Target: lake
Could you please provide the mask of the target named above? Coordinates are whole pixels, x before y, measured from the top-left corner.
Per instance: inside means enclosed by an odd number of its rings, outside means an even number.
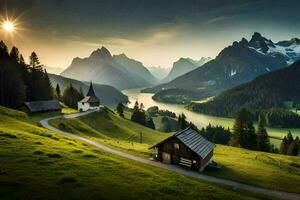
[[[146,109],[152,106],[157,106],[161,109],[171,111],[177,114],[177,115],[183,113],[186,115],[188,121],[190,121],[196,125],[199,128],[207,126],[209,123],[213,125],[220,125],[227,128],[227,127],[231,128],[233,127],[234,119],[228,118],[216,117],[197,113],[189,111],[184,108],[185,105],[175,104],[170,104],[159,102],[154,101],[152,98],[153,94],[149,93],[141,93],[140,90],[142,89],[131,89],[127,90],[122,90],[123,93],[128,96],[130,103],[127,105],[132,108],[136,100],[140,103],[143,103]],[[282,138],[286,135],[289,130],[291,131],[294,137],[299,136],[300,138],[300,129],[290,128],[292,129],[284,128],[267,128],[269,136]],[[279,147],[281,140],[271,138],[271,143],[278,147]]]

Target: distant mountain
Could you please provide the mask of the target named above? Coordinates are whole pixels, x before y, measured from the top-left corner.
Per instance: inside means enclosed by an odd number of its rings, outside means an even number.
[[[276,108],[284,108],[286,101],[298,105],[300,104],[300,60],[288,67],[278,70],[262,75],[258,77],[252,81],[236,87],[232,89],[226,91],[217,96],[210,101],[201,104],[193,103],[187,107],[190,109],[197,112],[220,116],[231,117],[235,115],[238,110],[244,107],[249,109],[253,112],[258,111],[263,109]]]
[[[125,54],[122,54],[118,55],[114,55],[113,58],[121,65],[133,74],[134,74],[136,80],[137,80],[140,82],[145,82],[149,85],[155,84],[159,82],[158,81],[142,63],[133,59],[128,58]]]
[[[93,86],[96,94],[104,104],[113,106],[119,103],[120,102],[128,102],[128,97],[115,88],[111,86],[107,85],[102,85],[94,83],[93,82]],[[49,74],[49,77],[53,87],[56,87],[57,84],[59,84],[62,92],[70,84],[79,90],[81,87],[83,91],[85,95],[86,94],[89,88],[89,82],[83,82],[73,79],[68,78],[58,75],[53,74]]]
[[[138,62],[128,58],[124,55],[115,56],[113,57],[108,50],[104,47],[103,47],[92,52],[90,56],[86,58],[74,58],[71,65],[67,69],[60,74],[62,75],[71,78],[77,79],[83,81],[93,81],[96,83],[111,85],[119,89],[125,89],[142,87],[149,86],[156,83],[156,80],[146,68],[142,64]]]
[[[265,55],[270,55],[276,57],[283,56],[287,64],[291,64],[296,61],[300,59],[300,40],[297,38],[292,38],[291,40],[276,42],[278,43],[273,43],[272,41],[267,39],[263,37],[258,33],[254,33],[253,37],[252,38],[249,43],[249,46],[254,48],[257,51]]]
[[[167,76],[170,70],[170,68],[156,67],[148,67],[148,70],[159,80],[161,80]]]
[[[212,59],[210,58],[206,58],[202,57],[199,61],[188,58],[181,58],[177,61],[173,63],[173,66],[171,70],[167,76],[161,82],[161,83],[165,83],[170,81],[180,76],[197,68],[201,66],[210,60]]]
[[[296,60],[299,59],[298,52],[299,44],[297,44],[297,38],[290,41],[284,41],[274,44],[272,41],[265,38],[258,33],[254,33],[254,34],[249,42],[244,38],[239,42],[235,42],[230,46],[223,49],[215,59],[208,62],[202,66],[177,78],[173,81],[143,90],[143,92],[157,92],[161,90],[173,89],[175,88],[192,90],[193,92],[198,94],[199,99],[215,95],[225,90],[252,80],[256,77],[265,73],[279,69],[287,66],[287,64]],[[172,97],[174,98],[182,94],[178,93]],[[287,47],[283,47],[285,44]],[[160,99],[164,99],[162,96]]]

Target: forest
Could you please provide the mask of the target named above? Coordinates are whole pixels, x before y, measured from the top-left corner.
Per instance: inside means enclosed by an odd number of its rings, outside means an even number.
[[[202,103],[192,103],[187,106],[188,109],[197,112],[216,116],[229,117],[236,117],[236,115],[241,108],[245,108],[251,111],[252,116],[256,120],[261,112],[267,113],[269,125],[279,127],[300,127],[300,119],[297,114],[289,110],[291,108],[298,110],[300,101],[300,60],[288,67],[262,75],[250,82],[226,91],[215,97],[210,101]],[[289,107],[287,107],[287,102],[289,103]]]

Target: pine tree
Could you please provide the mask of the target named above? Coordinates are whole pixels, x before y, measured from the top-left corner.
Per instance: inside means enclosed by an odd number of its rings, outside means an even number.
[[[69,107],[76,109],[77,109],[78,104],[78,100],[79,102],[83,97],[78,90],[71,85],[73,84],[71,84],[64,90],[62,100],[63,98],[63,103]]]
[[[18,48],[14,47],[13,46],[9,55],[12,60],[18,63],[20,63],[20,57]]]
[[[235,123],[233,129],[233,135],[231,140],[231,144],[236,146],[240,146],[244,148],[255,150],[257,147],[257,140],[255,132],[255,127],[254,129],[253,123],[251,119],[251,113],[245,109],[241,109],[238,114],[237,118],[235,119]]]
[[[117,106],[116,111],[117,109],[117,113],[118,113],[120,117],[124,118],[124,105],[120,102]]]
[[[22,76],[20,68],[21,68],[20,64],[16,62],[11,58],[9,57],[7,47],[3,41],[0,41],[0,105],[12,108],[16,108],[26,99],[25,86]]]
[[[132,116],[131,117],[131,121],[135,122],[139,122],[139,105],[138,101],[136,101],[134,106],[133,109]]]
[[[296,156],[298,154],[298,150],[299,150],[297,145],[295,141],[294,141],[288,146],[287,155],[294,156]]]
[[[287,153],[287,152],[289,145],[288,141],[286,136],[285,136],[282,141],[280,147],[280,153],[286,155]]]
[[[1,60],[6,59],[8,59],[9,55],[8,53],[8,49],[6,45],[3,41],[0,41],[0,58]]]
[[[155,125],[153,121],[152,117],[147,117],[146,120],[146,125],[147,127],[155,130]]]
[[[56,90],[56,95],[58,100],[61,100],[61,92],[59,84],[57,84],[56,87],[55,92]]]
[[[46,70],[45,69],[43,76],[43,89],[42,87],[43,95],[43,100],[48,100],[53,99],[53,90],[50,79]]]
[[[42,71],[42,65],[41,65],[38,57],[36,53],[34,52],[33,51],[29,58],[30,60],[30,65],[32,68],[32,69],[40,71]]]
[[[256,133],[257,135],[257,139],[258,147],[260,151],[270,152],[271,151],[271,147],[267,131],[265,127],[266,123],[266,117],[260,113],[258,123],[258,128]]]
[[[287,139],[289,145],[290,144],[294,141],[291,131],[289,131],[287,135]]]
[[[179,115],[178,118],[178,122],[180,130],[184,130],[184,129],[188,128],[188,122],[186,120],[186,115],[185,117],[184,113],[183,113]]]

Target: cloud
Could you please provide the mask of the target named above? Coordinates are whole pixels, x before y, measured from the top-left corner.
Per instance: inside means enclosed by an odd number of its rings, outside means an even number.
[[[218,17],[211,18],[203,22],[204,25],[214,24],[215,23],[220,22],[231,18],[228,16],[216,16]]]

